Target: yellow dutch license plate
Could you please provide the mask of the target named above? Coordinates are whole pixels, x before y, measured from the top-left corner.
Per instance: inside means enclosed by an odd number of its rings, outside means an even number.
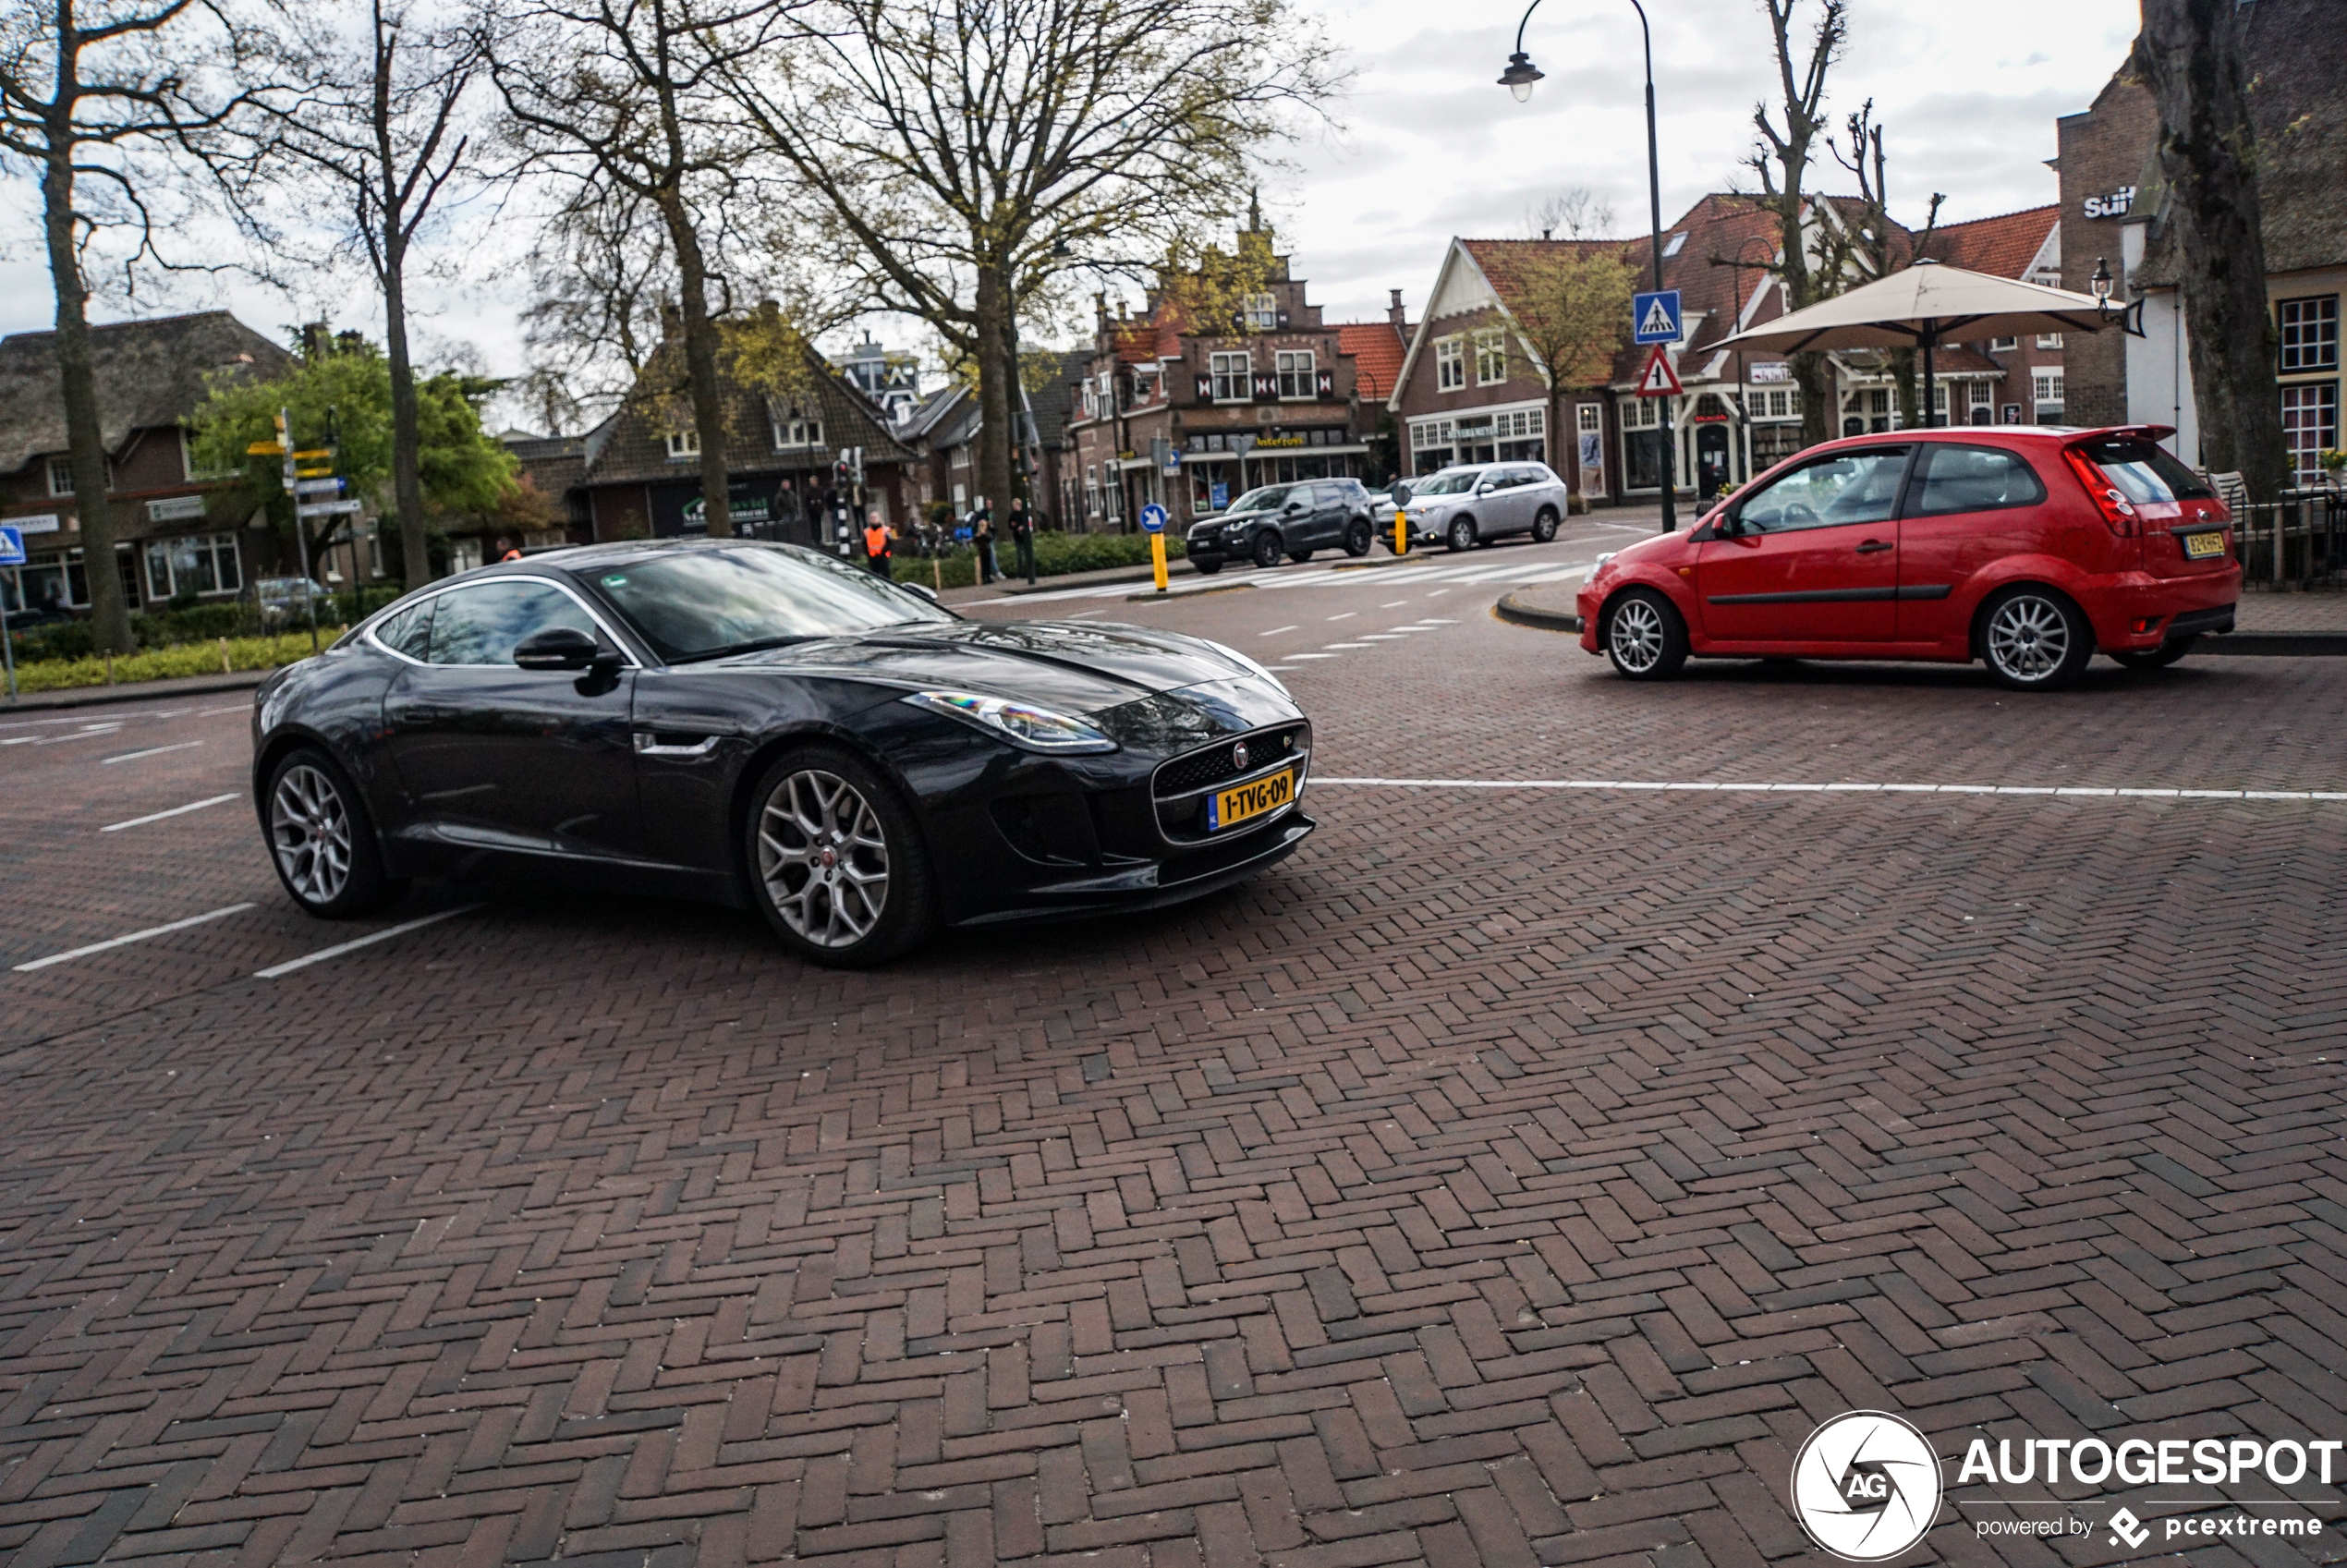
[[[1210,832],[1221,830],[1263,815],[1290,803],[1295,797],[1295,771],[1290,768],[1275,774],[1217,792],[1210,799],[1207,823]]]
[[[2222,532],[2190,533],[2183,537],[2184,554],[2190,559],[2205,559],[2221,555],[2225,551]]]

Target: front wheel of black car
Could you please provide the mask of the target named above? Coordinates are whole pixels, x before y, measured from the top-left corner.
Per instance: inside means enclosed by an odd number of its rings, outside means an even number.
[[[1268,569],[1279,565],[1283,553],[1283,542],[1277,531],[1268,529],[1257,533],[1253,543],[1252,557],[1257,567]]]
[[[761,913],[786,945],[820,965],[862,968],[885,962],[926,939],[935,921],[935,899],[928,858],[910,811],[874,768],[851,753],[827,746],[788,753],[769,766],[753,791],[746,834],[746,855],[752,893]]]
[[[1348,557],[1358,558],[1368,555],[1373,541],[1373,530],[1368,519],[1356,518],[1348,527],[1344,538],[1344,548]]]
[[[348,918],[376,910],[397,895],[403,886],[386,875],[372,827],[356,788],[343,770],[322,751],[306,746],[290,751],[272,769],[264,806],[273,863],[286,892],[310,915],[330,918]]]

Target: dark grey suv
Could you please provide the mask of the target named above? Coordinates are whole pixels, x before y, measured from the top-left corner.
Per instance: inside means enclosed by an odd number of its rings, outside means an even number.
[[[1246,493],[1222,514],[1193,524],[1186,538],[1186,555],[1199,572],[1211,576],[1231,559],[1246,559],[1263,568],[1276,565],[1283,557],[1303,563],[1321,549],[1341,549],[1356,558],[1369,552],[1374,531],[1372,497],[1357,479],[1334,479],[1267,485]]]

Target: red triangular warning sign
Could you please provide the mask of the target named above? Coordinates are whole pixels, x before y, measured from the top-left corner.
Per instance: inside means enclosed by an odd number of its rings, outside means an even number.
[[[1641,374],[1636,395],[1642,397],[1656,397],[1684,395],[1684,387],[1670,363],[1665,345],[1657,344],[1653,347],[1646,366]]]

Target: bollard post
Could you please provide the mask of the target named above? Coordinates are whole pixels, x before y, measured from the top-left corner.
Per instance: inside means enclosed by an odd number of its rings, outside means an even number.
[[[1162,531],[1149,533],[1149,538],[1155,590],[1160,593],[1166,593],[1169,588],[1168,566]]]
[[[1393,553],[1398,558],[1406,553],[1407,541],[1405,513],[1403,509],[1397,507],[1394,522]]]
[[[110,687],[116,684],[115,672],[115,655],[110,650],[104,654],[105,684]]]
[[[227,638],[224,636],[219,638],[218,644],[223,675],[232,674],[230,649]]]

